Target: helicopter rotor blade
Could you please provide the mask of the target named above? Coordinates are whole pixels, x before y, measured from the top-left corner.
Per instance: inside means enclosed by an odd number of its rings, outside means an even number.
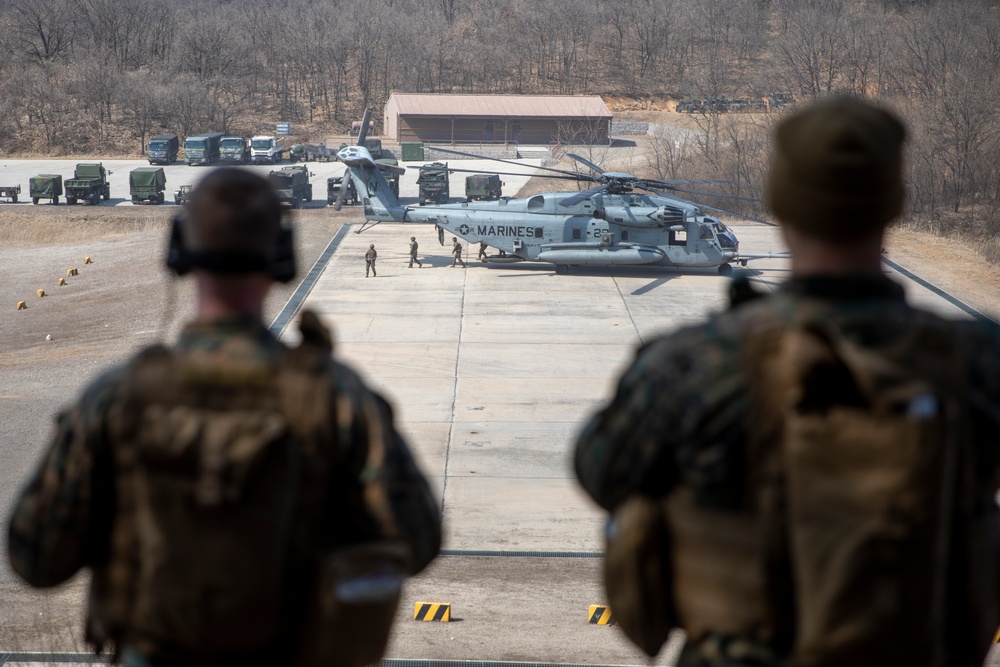
[[[707,184],[720,185],[724,184],[729,185],[735,185],[740,183],[740,181],[732,180],[702,179],[694,180],[672,179],[665,180],[661,179],[641,179],[643,182],[661,187],[676,185]]]
[[[740,195],[734,195],[722,193],[715,193],[703,191],[692,190],[680,187],[672,186],[664,186],[664,189],[692,195],[705,196],[756,202],[762,201],[759,198]]]
[[[454,168],[449,167],[445,168],[439,168],[435,167],[435,170],[464,173],[484,174],[485,172],[481,170]],[[576,177],[553,175],[542,175],[537,178],[568,180],[579,182],[580,179]],[[531,174],[506,172],[490,172],[488,173],[497,175],[518,176],[523,177],[526,176],[531,176]],[[412,166],[408,166],[407,169],[419,169],[422,167]]]
[[[702,204],[696,204],[701,208],[707,209],[711,211],[743,219],[768,225],[773,225],[773,223],[768,221],[743,214],[738,213],[715,207]]]
[[[477,159],[484,159],[519,166],[526,166],[521,163],[501,158],[487,157],[455,150],[429,146],[425,148],[432,150]],[[571,177],[577,180],[587,180],[595,183],[598,179],[592,176],[571,171],[548,167],[540,166],[534,168],[548,171]]]
[[[357,140],[357,146],[364,146],[367,137],[369,125],[371,118],[372,112],[371,108],[366,108],[362,119]]]
[[[334,205],[334,211],[340,211],[345,202],[350,181],[351,175],[350,170],[346,170],[343,176],[341,185],[338,191]]]
[[[584,158],[578,155],[570,153],[565,154],[570,158],[588,167],[594,171],[599,174],[604,175],[605,171],[601,168],[595,164]]]
[[[560,203],[561,206],[571,206],[587,199],[607,189],[607,184],[602,184],[582,191],[562,200]]]

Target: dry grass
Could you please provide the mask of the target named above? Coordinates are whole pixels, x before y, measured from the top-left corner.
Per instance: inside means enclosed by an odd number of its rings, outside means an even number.
[[[166,227],[175,209],[136,207],[76,207],[58,206],[26,207],[5,207],[4,215],[0,217],[0,242],[7,246],[17,246],[70,243],[117,237],[151,229]]]

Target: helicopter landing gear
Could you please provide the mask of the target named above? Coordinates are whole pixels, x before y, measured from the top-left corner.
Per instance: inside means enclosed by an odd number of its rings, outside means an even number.
[[[560,275],[564,275],[568,274],[569,270],[569,266],[564,264],[557,264],[555,268],[556,273]]]
[[[724,276],[728,276],[733,272],[733,268],[729,263],[726,263],[719,265],[718,270],[719,275]]]

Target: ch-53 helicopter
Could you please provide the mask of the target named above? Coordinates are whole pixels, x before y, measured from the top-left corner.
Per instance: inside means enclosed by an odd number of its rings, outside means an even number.
[[[367,222],[435,223],[443,245],[444,229],[470,243],[482,242],[501,251],[501,256],[488,259],[490,263],[532,261],[555,264],[556,273],[567,274],[571,265],[656,265],[668,267],[716,267],[722,276],[731,274],[733,262],[745,266],[749,259],[787,257],[784,253],[740,254],[737,236],[719,219],[702,214],[701,208],[728,213],[718,209],[663,194],[662,189],[707,195],[684,187],[709,181],[668,181],[638,178],[630,174],[606,171],[578,155],[568,156],[596,173],[588,174],[541,166],[549,178],[597,183],[594,187],[578,192],[556,192],[537,194],[524,199],[505,198],[495,201],[467,202],[421,207],[403,206],[391,191],[382,172],[404,173],[404,168],[376,163],[364,144],[370,110],[366,111],[357,145],[342,148],[337,155],[348,168],[362,201]],[[349,186],[345,177],[334,207],[339,211]],[[475,158],[479,156],[438,148],[434,149]],[[518,163],[493,157],[497,161],[522,166]],[[469,172],[473,170],[449,169],[455,172]]]

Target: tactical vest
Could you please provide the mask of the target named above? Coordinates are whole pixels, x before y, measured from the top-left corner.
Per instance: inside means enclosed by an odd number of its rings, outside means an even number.
[[[340,458],[330,338],[312,313],[302,314],[303,345],[282,354],[272,363],[194,361],[160,346],[142,351],[127,370],[122,402],[110,419],[114,447],[117,509],[107,563],[93,566],[87,637],[98,651],[108,642],[117,650],[126,645],[145,654],[196,657],[201,664],[212,664],[214,656],[251,653],[256,649],[283,643],[316,664],[363,665],[329,659],[332,637],[362,645],[363,658],[380,657],[386,640],[373,650],[370,633],[344,625],[336,590],[342,578],[363,580],[349,592],[355,602],[377,601],[374,622],[387,636],[408,554],[399,544],[376,542],[320,554],[317,529]],[[375,591],[362,579],[370,563],[378,568],[381,589]]]
[[[683,627],[692,641],[704,640],[703,664],[786,664],[810,667],[904,664],[937,665],[980,664],[998,622],[1000,552],[997,513],[977,514],[973,488],[971,447],[963,436],[965,371],[954,325],[929,314],[913,311],[891,349],[870,350],[844,333],[852,329],[820,321],[786,323],[766,301],[737,310],[751,403],[746,427],[747,493],[745,510],[729,512],[702,506],[691,488],[681,487],[662,501],[634,498],[617,511],[605,567],[610,602],[622,627],[643,648],[655,655],[671,626]],[[653,597],[641,592],[658,585]]]

